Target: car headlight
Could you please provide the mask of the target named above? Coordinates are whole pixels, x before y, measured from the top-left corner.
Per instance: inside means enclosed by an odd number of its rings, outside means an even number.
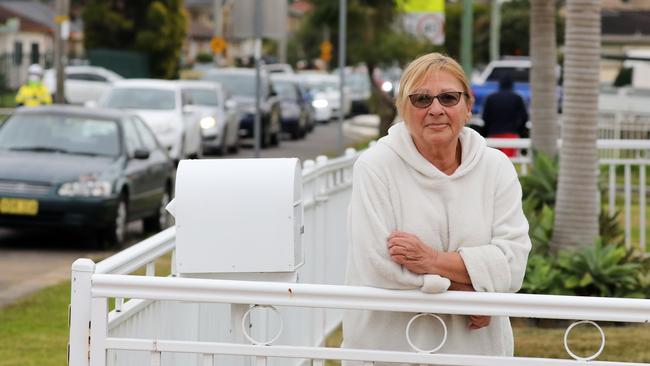
[[[72,197],[80,196],[83,197],[108,197],[111,193],[111,183],[106,181],[92,180],[81,180],[74,182],[70,182],[64,183],[59,189],[57,194],[61,196]]]
[[[324,108],[328,106],[328,101],[324,99],[317,99],[313,101],[312,102],[312,106],[315,108]]]
[[[215,118],[208,116],[209,117],[205,117],[200,120],[200,124],[201,128],[205,129],[209,129],[214,127],[216,126],[216,122]]]

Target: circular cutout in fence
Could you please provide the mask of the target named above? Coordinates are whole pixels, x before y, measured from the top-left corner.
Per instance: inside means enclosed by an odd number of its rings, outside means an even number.
[[[280,313],[274,306],[270,305],[254,305],[246,311],[242,317],[242,321],[241,323],[243,334],[247,340],[256,345],[270,345],[277,340],[280,336],[283,330],[283,320]],[[262,342],[255,339],[248,333],[249,329],[247,322],[247,318],[250,319],[250,315],[254,309],[271,309],[277,316],[279,320],[279,328],[276,335],[274,337],[267,341]]]
[[[414,350],[420,353],[434,353],[438,351],[443,346],[446,341],[447,337],[447,328],[445,323],[442,318],[435,314],[429,313],[419,313],[411,318],[407,325],[405,332],[407,341],[410,347]],[[411,339],[410,335],[410,331],[411,327],[415,320],[421,317],[425,317],[426,316],[431,317],[438,320],[442,324],[443,330],[443,338],[439,345],[432,349],[428,350],[420,349],[419,347],[415,346]]]
[[[578,361],[588,361],[592,360],[596,358],[601,354],[604,349],[605,343],[605,336],[603,331],[601,327],[593,321],[584,320],[575,322],[569,326],[565,332],[564,337],[564,345],[565,349],[569,355],[573,358]],[[593,326],[597,328],[600,333],[601,339],[601,344],[599,349],[596,353],[591,356],[587,357],[582,357],[578,356],[571,351],[568,345],[568,337],[572,329],[576,326],[581,324],[588,324]]]

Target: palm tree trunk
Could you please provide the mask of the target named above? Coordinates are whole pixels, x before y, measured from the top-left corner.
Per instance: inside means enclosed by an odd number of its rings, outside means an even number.
[[[555,7],[555,2],[546,0],[531,0],[531,24],[530,28],[531,60],[531,119],[532,123],[531,138],[533,152],[541,152],[553,159],[557,154],[557,140],[559,131],[557,125],[556,70],[557,57],[556,50]]]
[[[564,75],[564,86],[563,119],[561,135],[563,141],[560,151],[560,165],[554,231],[551,246],[554,250],[569,247],[581,247],[592,245],[598,233],[599,195],[597,187],[598,167],[596,142],[597,138],[597,121],[599,70],[601,43],[600,10],[600,0],[567,0],[566,49]]]

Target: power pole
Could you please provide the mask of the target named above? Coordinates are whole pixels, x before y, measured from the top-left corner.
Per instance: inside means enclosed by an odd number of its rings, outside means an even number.
[[[472,47],[473,43],[472,39],[473,23],[473,7],[472,0],[463,0],[462,7],[462,20],[461,25],[462,29],[461,36],[461,64],[467,76],[471,78],[472,70]]]
[[[56,72],[56,85],[55,98],[54,102],[61,104],[65,102],[64,89],[64,82],[65,78],[64,69],[67,62],[67,41],[69,37],[70,29],[69,12],[70,0],[56,0],[55,30],[54,49],[54,64]]]
[[[501,8],[501,0],[492,0],[491,5],[490,37],[490,61],[498,60],[500,57],[500,42]]]
[[[213,21],[214,27],[213,31],[214,39],[223,39],[223,15],[222,10],[223,4],[222,0],[213,0]],[[222,55],[218,53],[214,53],[214,61],[216,66],[220,66],[222,57]]]

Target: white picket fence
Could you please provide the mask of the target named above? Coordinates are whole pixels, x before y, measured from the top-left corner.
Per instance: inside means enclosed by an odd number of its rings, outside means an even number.
[[[467,314],[595,321],[650,322],[650,300],[513,294],[452,292],[436,295],[425,294],[415,291],[393,291],[373,288],[342,286],[346,259],[346,212],[351,186],[351,168],[358,154],[349,149],[344,157],[328,160],[324,157],[305,162],[303,172],[304,226],[303,247],[306,262],[299,270],[297,283],[238,281],[176,277],[174,272],[175,228],[169,228],[97,264],[87,259],[79,259],[73,264],[70,317],[69,365],[251,365],[293,365],[308,362],[323,366],[323,360],[356,360],[370,364],[377,362],[460,365],[575,365],[575,360],[499,357],[325,348],[324,340],[340,323],[342,309],[364,309],[421,313]],[[171,251],[171,277],[155,277],[154,261]],[[527,148],[526,140],[491,141],[492,146]],[[650,149],[650,143],[621,141],[617,146],[628,149]],[[619,164],[643,167],[638,170],[644,172],[649,160],[640,158]],[[146,276],[128,275],[140,267],[146,267]],[[566,350],[575,359],[584,361],[598,356],[602,348],[592,357],[581,358]],[[631,365],[618,362],[593,362],[604,365]],[[527,157],[521,156],[514,161],[525,166]],[[645,177],[637,190],[645,195]],[[109,312],[109,299],[115,299],[115,308]],[[625,195],[633,191],[626,185],[632,181],[626,179]]]

